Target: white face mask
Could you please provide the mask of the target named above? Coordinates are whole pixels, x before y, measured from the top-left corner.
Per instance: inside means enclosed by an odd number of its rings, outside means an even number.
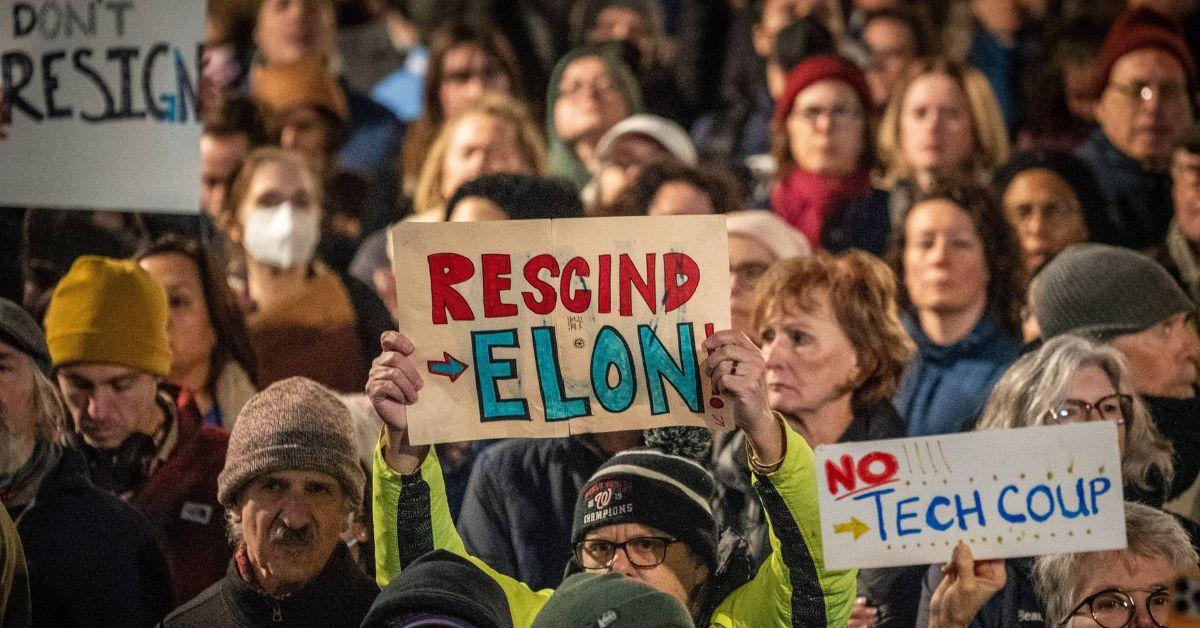
[[[320,235],[317,211],[297,211],[293,205],[287,202],[274,207],[253,209],[248,215],[244,229],[244,248],[251,258],[258,262],[285,269],[289,269],[306,266],[314,257]]]

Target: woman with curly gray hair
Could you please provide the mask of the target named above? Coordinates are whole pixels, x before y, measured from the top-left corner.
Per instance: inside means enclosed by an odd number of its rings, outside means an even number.
[[[1072,335],[1054,337],[1039,349],[1020,358],[995,385],[976,430],[1005,429],[1107,420],[1116,423],[1121,456],[1125,500],[1161,508],[1173,475],[1171,445],[1161,436],[1146,408],[1134,392],[1122,354],[1116,350]],[[963,561],[958,550],[952,565],[931,567],[923,583],[921,616],[928,618],[930,626],[954,626],[966,621],[975,626],[1009,626],[1020,617],[1044,619],[1048,625],[1060,616],[1045,613],[1033,588],[1032,559],[1022,558],[980,563],[981,568],[1006,572],[998,581],[1003,586],[993,595],[968,603],[950,592],[960,578]]]

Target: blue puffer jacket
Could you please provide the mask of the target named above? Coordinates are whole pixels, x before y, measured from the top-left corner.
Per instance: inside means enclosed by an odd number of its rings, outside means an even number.
[[[905,422],[908,436],[920,436],[953,433],[972,428],[979,416],[995,383],[1020,354],[1020,340],[1003,329],[993,315],[985,314],[966,337],[950,345],[938,345],[929,339],[911,316],[905,315],[903,323],[918,347],[917,355],[906,371],[895,399],[895,405]]]

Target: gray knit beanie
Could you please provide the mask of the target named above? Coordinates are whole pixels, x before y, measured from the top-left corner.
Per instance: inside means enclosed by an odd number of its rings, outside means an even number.
[[[1194,311],[1194,305],[1165,269],[1146,256],[1128,249],[1107,245],[1090,243],[1070,246],[1047,264],[1034,280],[1031,297],[1035,314],[1045,340],[1068,333],[1107,342],[1117,336],[1142,331],[1177,313]]]
[[[351,414],[342,402],[327,388],[307,378],[293,377],[275,383],[252,397],[242,409],[231,433],[225,466],[218,479],[218,500],[226,508],[234,507],[240,490],[255,477],[265,473],[293,470],[321,472],[335,478],[349,495],[357,510],[360,506],[366,477],[358,461]]]

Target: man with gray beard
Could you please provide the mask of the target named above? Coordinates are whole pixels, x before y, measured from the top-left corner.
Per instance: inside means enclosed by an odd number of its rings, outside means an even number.
[[[129,505],[91,485],[82,456],[60,444],[59,427],[66,421],[66,409],[48,376],[50,357],[42,332],[31,317],[15,303],[0,298],[0,500],[16,525],[27,559],[34,626],[153,626],[171,607],[170,580],[165,561],[146,520]]]
[[[230,537],[237,546],[225,577],[165,618],[165,628],[209,628],[259,626],[358,628],[380,589],[357,567],[342,538],[363,498],[365,474],[358,460],[350,412],[329,389],[309,379],[295,377],[277,382],[254,396],[242,409],[231,433],[226,462],[218,481],[218,500],[226,508]]]

